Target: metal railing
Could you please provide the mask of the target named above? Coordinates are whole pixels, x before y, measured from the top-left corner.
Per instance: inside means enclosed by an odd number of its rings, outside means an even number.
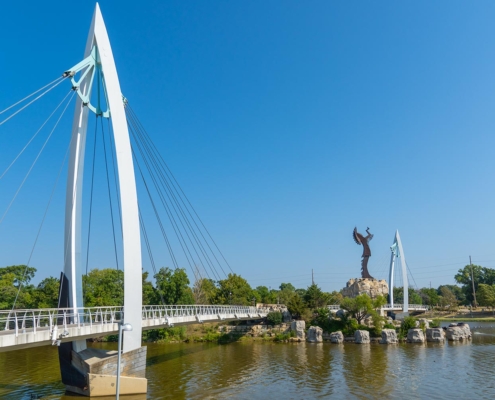
[[[89,326],[115,323],[121,321],[124,313],[122,305],[114,307],[95,307],[36,309],[0,310],[0,331],[14,331],[16,336],[20,333],[25,333],[27,329],[32,329],[34,334],[41,329],[49,329],[51,332],[54,326],[63,326],[64,330],[69,326]],[[142,313],[142,320],[162,319],[167,323],[169,318],[178,317],[196,316],[200,323],[202,317],[214,315],[221,319],[223,315],[246,315],[255,318],[269,311],[261,308],[247,306],[229,305],[225,306],[217,305],[178,305],[162,306],[143,306]]]
[[[408,307],[409,309],[420,310],[428,310],[428,306],[427,305],[415,304],[409,304]],[[403,309],[403,304],[399,304],[395,303],[393,305],[391,304],[386,304],[381,308],[384,309]]]

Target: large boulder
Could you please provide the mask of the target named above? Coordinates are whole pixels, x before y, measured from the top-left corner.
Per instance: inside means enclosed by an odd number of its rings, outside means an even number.
[[[426,330],[426,338],[427,342],[443,342],[445,339],[445,334],[442,328],[429,328],[427,329]]]
[[[374,298],[380,295],[387,296],[388,292],[388,283],[384,280],[379,280],[371,278],[358,278],[356,279],[350,279],[347,283],[346,287],[342,289],[341,293],[342,293],[344,297],[349,297],[353,298],[363,293],[367,293],[370,297]]]
[[[298,320],[296,321],[292,321],[291,326],[291,331],[294,331],[296,334],[296,338],[299,339],[304,340],[305,338],[305,321]]]
[[[330,339],[331,343],[343,343],[344,341],[344,336],[342,332],[340,331],[336,331],[338,332],[332,332],[330,336]]]
[[[409,329],[408,331],[407,338],[407,342],[412,343],[424,343],[425,339],[422,329],[416,329]]]
[[[355,339],[355,343],[361,344],[365,344],[370,343],[370,338],[369,331],[363,330],[356,330],[354,335]]]
[[[322,335],[323,333],[323,329],[317,326],[312,326],[308,329],[307,336],[307,341],[311,343],[318,343],[323,341]]]
[[[382,338],[380,342],[382,344],[394,344],[398,343],[397,334],[395,330],[393,329],[383,329],[382,332]]]
[[[451,341],[455,341],[471,339],[472,336],[469,325],[464,323],[460,323],[455,326],[449,326],[446,331],[446,338]]]

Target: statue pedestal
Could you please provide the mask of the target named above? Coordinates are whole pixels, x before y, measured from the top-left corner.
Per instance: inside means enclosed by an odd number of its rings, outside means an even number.
[[[385,280],[381,280],[366,278],[358,278],[354,279],[350,279],[347,283],[346,287],[341,290],[342,296],[353,298],[361,294],[365,293],[372,298],[374,298],[380,295],[387,297],[389,288],[387,283]]]

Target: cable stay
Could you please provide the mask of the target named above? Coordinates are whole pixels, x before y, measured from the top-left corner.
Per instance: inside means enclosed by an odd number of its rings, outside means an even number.
[[[0,115],[20,104],[30,98],[37,93],[48,87],[49,88],[26,104],[6,118],[0,122],[0,126],[11,119],[48,93],[60,84],[65,78],[64,76],[58,78],[52,82],[39,89],[0,112]]]
[[[126,107],[127,122],[132,139],[132,150],[134,161],[148,195],[152,208],[170,254],[173,264],[177,266],[177,260],[171,248],[171,243],[166,234],[163,222],[160,218],[157,203],[153,198],[156,194],[166,214],[187,261],[196,278],[202,277],[198,265],[205,272],[209,279],[211,274],[215,280],[220,280],[222,275],[226,277],[227,275],[220,259],[226,264],[232,273],[231,268],[212,237],[158,151],[135,114],[127,102]]]
[[[22,284],[29,266],[42,230],[45,221],[52,201],[61,176],[68,157],[69,151],[71,145],[72,139],[68,145],[63,159],[61,164],[56,178],[47,204],[38,229],[36,234],[35,239],[30,252],[23,275],[21,280],[13,303],[12,310],[14,310],[23,284]]]
[[[18,188],[2,216],[0,219],[0,226],[5,218],[23,186],[37,162],[42,153],[49,141],[68,107],[72,100],[75,92],[73,94],[69,99],[66,104],[62,112],[51,131],[42,146],[21,183]]]
[[[31,138],[5,170],[0,176],[0,180],[2,179],[15,163],[18,159],[24,152],[35,138],[36,138],[39,133],[48,122],[51,118],[64,102],[70,94],[72,92],[72,88],[62,100],[56,107]]]
[[[232,273],[234,273],[230,265],[217,245],[215,241],[199,216],[172,172],[152,141],[150,137],[133,111],[131,107],[127,101],[126,106],[126,112],[133,117],[143,136],[145,141],[147,142],[152,152],[165,173],[175,191],[184,205],[191,218],[207,244],[210,247],[203,235],[201,229],[197,226],[195,218],[190,214],[189,206],[212,242],[227,266]],[[220,267],[221,266],[212,249],[210,248],[210,250],[214,256]],[[189,207],[184,203],[183,196],[184,197]]]

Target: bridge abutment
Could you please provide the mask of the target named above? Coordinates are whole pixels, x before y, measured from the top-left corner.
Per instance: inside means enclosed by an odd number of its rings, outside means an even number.
[[[84,377],[84,385],[73,386],[73,381],[68,381],[64,380],[64,366],[61,365],[63,382],[66,386],[67,390],[81,395],[93,397],[102,396],[116,396],[116,383],[118,363],[118,352],[115,350],[111,351],[107,351],[99,349],[88,348],[78,353],[72,350],[70,367],[72,374],[75,368],[78,373]],[[144,346],[137,349],[121,354],[120,371],[120,394],[124,395],[129,394],[145,394],[147,391],[147,380],[145,377],[147,348]]]

